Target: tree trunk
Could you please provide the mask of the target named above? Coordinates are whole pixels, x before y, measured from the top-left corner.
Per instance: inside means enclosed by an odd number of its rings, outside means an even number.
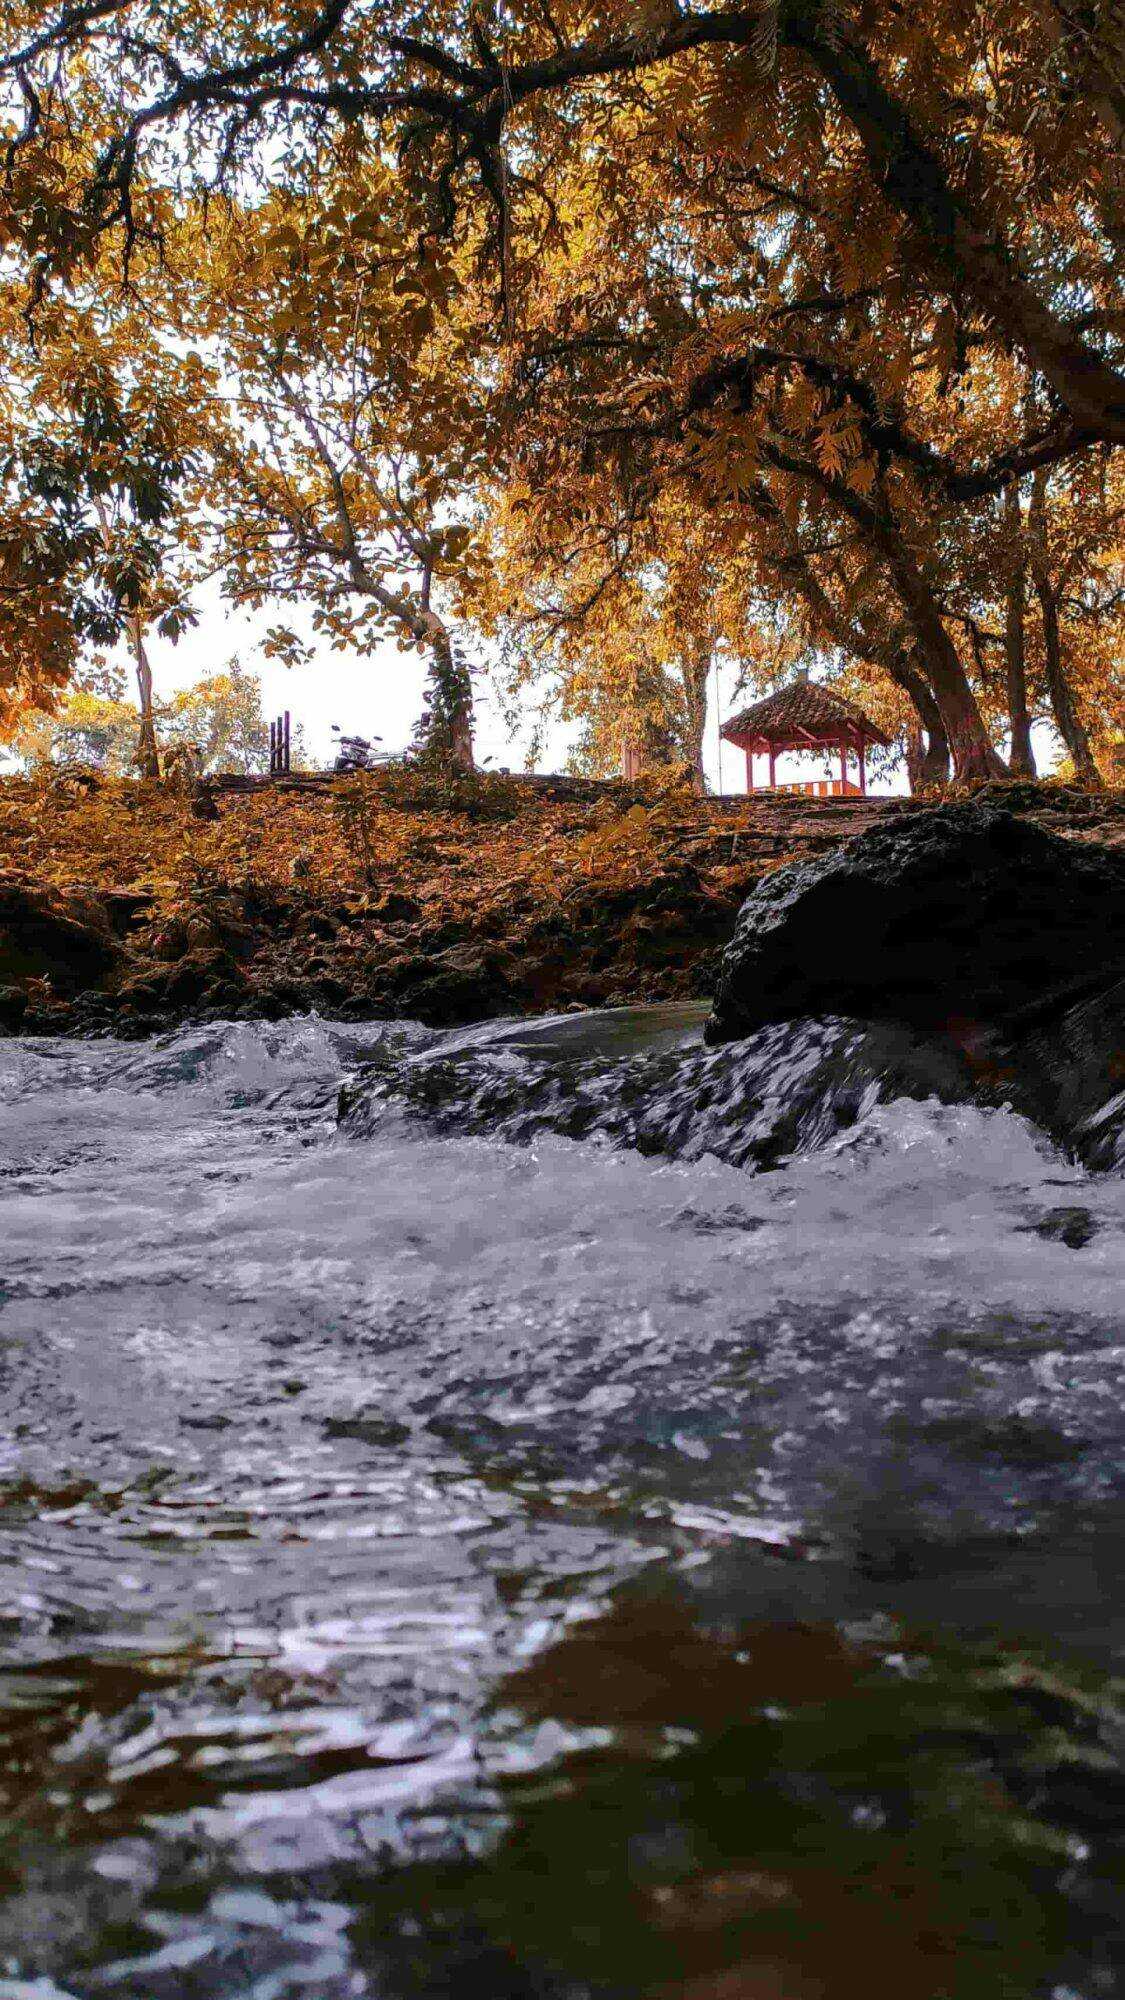
[[[870,500],[849,489],[845,483],[824,474],[814,463],[795,460],[785,446],[767,434],[759,443],[764,455],[780,470],[806,479],[823,491],[857,527],[884,562],[910,628],[916,660],[933,692],[941,712],[953,764],[954,778],[961,782],[1008,775],[1006,766],[992,745],[968,680],[929,583],[885,495]]]
[[[1042,611],[1046,678],[1048,693],[1056,723],[1073,762],[1076,777],[1084,783],[1101,787],[1102,779],[1094,758],[1088,734],[1075,705],[1064,666],[1056,596],[1047,579],[1036,576],[1036,589]]]
[[[887,666],[893,678],[909,697],[919,718],[915,744],[912,740],[913,732],[908,730],[907,755],[908,774],[913,792],[946,786],[950,775],[950,748],[941,711],[925,676],[903,655]]]
[[[704,796],[706,791],[703,757],[706,721],[707,693],[712,661],[711,645],[701,643],[687,653],[681,667],[683,694],[685,759],[691,767],[693,789],[697,796]]]
[[[893,533],[884,543],[889,565],[914,634],[916,657],[936,700],[943,723],[956,782],[1008,775],[1006,766],[991,743],[968,679],[925,578],[900,537]]]
[[[431,661],[425,711],[416,736],[416,745],[422,754],[436,762],[470,771],[474,769],[472,684],[469,670],[458,657],[450,634],[435,613],[429,612],[427,632]]]
[[[159,779],[161,775],[160,755],[156,736],[153,705],[153,679],[144,639],[144,621],[140,607],[129,613],[126,624],[135,664],[141,717],[136,756],[142,778]],[[94,500],[103,547],[109,553],[113,545],[112,527],[108,511],[99,495]]]
[[[1045,673],[1048,695],[1057,726],[1073,762],[1076,777],[1086,784],[1101,786],[1102,780],[1092,750],[1089,737],[1073,698],[1063,656],[1058,609],[1058,597],[1050,578],[1045,519],[1046,473],[1040,471],[1035,477],[1029,514],[1032,577],[1042,615]]]
[[[907,726],[906,732],[905,753],[908,781],[911,794],[916,796],[925,789],[924,771],[926,748],[923,732],[919,721],[915,718]]]
[[[141,614],[138,610],[129,618],[129,629],[136,669],[141,717],[137,753],[137,759],[142,777],[157,780],[161,774],[159,750],[156,736],[153,706],[153,679],[144,639]]]
[[[1008,776],[1008,768],[987,737],[975,699],[964,677],[961,673],[958,682],[951,681],[936,690],[949,745],[955,781],[964,783],[990,778]]]
[[[1008,576],[1006,598],[1005,652],[1007,679],[1007,696],[1010,730],[1010,769],[1013,776],[1033,779],[1036,775],[1027,693],[1024,625],[1026,585],[1023,551],[1023,526],[1017,480],[1009,479],[1005,492],[1005,516],[1008,533]]]

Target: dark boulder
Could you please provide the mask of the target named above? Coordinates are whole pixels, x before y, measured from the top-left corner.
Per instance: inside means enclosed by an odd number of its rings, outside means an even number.
[[[467,1021],[489,1019],[510,1010],[511,1003],[511,969],[505,954],[494,949],[471,943],[462,943],[435,953],[425,948],[378,968],[374,983],[380,998],[392,1004],[396,1013],[436,1026],[455,1026]]]
[[[423,913],[422,906],[416,898],[396,890],[388,893],[371,907],[369,914],[383,923],[396,924],[411,923],[417,921]]]
[[[46,979],[54,992],[67,995],[104,985],[118,967],[121,951],[99,897],[80,891],[65,893],[8,878],[0,880],[0,986],[22,989],[32,981]]]
[[[1125,858],[1109,849],[1068,841],[996,807],[963,803],[888,819],[821,859],[780,869],[760,884],[743,905],[733,938],[723,957],[708,1040],[738,1039],[765,1023],[823,1013],[904,1020],[921,1026],[996,1022],[1083,974],[1125,970]]]
[[[1011,1102],[1068,1146],[1089,1167],[1103,1171],[1125,1165],[1125,976],[1100,983],[1084,996],[1067,1004],[1051,1003],[1005,1025],[1003,1052],[1010,1081],[1008,1091]]]
[[[154,898],[150,892],[124,889],[111,889],[103,892],[100,899],[108,924],[116,937],[126,939],[150,918],[154,905]]]
[[[221,948],[201,946],[187,953],[168,969],[162,980],[164,1006],[176,1012],[205,1000],[210,1003],[244,995],[246,979],[233,957]]]
[[[0,985],[0,1032],[16,1032],[22,1024],[27,1011],[28,1003],[27,994],[21,989],[13,985]]]
[[[1125,1164],[1125,855],[1063,839],[993,806],[966,802],[875,826],[824,859],[777,871],[745,902],[724,959],[707,1037],[712,1044],[741,1039],[768,1023],[832,1014],[861,1022],[901,1022],[926,1036],[947,1069],[940,1095],[985,1105],[1009,1104],[1094,1168]]]

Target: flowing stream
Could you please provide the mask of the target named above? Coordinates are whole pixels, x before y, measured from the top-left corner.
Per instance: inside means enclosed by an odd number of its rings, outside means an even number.
[[[0,1995],[5,2000],[344,2000],[353,1996],[503,2000],[842,2000],[857,1990],[927,2000],[1100,2000],[1122,1992],[1125,1786],[1122,1622],[1125,1177],[1084,1175],[1009,1112],[865,1098],[846,1128],[759,1173],[538,1132],[522,1147],[385,1097],[361,1136],[335,1122],[340,1078],[369,1060],[387,1077],[426,1054],[496,1047],[496,1030],[441,1039],[418,1028],[295,1021],[186,1030],[149,1044],[0,1041]],[[653,1063],[699,1031],[689,1016],[663,1011],[529,1033]]]

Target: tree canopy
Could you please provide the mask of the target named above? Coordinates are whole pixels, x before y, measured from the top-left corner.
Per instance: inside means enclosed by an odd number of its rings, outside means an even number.
[[[29,621],[22,659],[41,625],[39,679],[59,683],[104,601],[169,617],[174,590],[152,532],[183,506],[235,599],[305,598],[327,636],[348,644],[388,632],[428,655],[443,728],[465,750],[473,635],[500,635],[516,678],[541,669],[601,728],[615,711],[637,728],[718,651],[757,678],[813,651],[827,670],[868,682],[924,740],[928,776],[1029,770],[1033,720],[1051,720],[1079,772],[1121,717],[1122,471],[1125,430],[1125,48],[1115,7],[1064,0],[936,0],[923,11],[872,0],[752,0],[737,6],[645,0],[514,0],[497,5],[215,0],[15,0],[0,45],[7,378],[31,366],[73,385],[60,355],[96,352],[96,436],[89,437],[89,381],[50,435],[64,470],[45,492],[35,428],[12,413],[0,534],[0,585]],[[126,531],[96,558],[88,508],[110,487]],[[29,698],[29,670],[0,657],[8,702]]]

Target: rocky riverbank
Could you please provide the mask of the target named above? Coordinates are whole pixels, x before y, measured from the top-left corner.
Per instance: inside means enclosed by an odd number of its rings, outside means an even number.
[[[389,771],[350,779],[198,790],[192,795],[129,781],[99,782],[83,774],[44,781],[0,780],[0,1030],[38,1033],[97,1032],[141,1036],[192,1018],[269,1018],[308,1009],[342,1019],[381,1015],[449,1025],[503,1016],[710,995],[744,899],[778,867],[827,856],[858,832],[919,811],[910,800],[820,801],[791,795],[700,801],[685,790],[487,776],[444,786],[409,772]],[[997,808],[1080,841],[1125,851],[1125,793],[1092,795],[1060,787],[987,787]]]
[[[691,1160],[708,1156],[754,1170],[831,1144],[865,1122],[876,1106],[911,1098],[986,1110],[1015,1109],[1089,1169],[1109,1171],[1125,1163],[1125,853],[1119,845],[1068,839],[990,801],[964,800],[877,823],[826,857],[777,870],[747,897],[725,955],[702,1047],[702,1008],[646,1008],[446,1035],[405,1053],[381,1049],[340,1094],[340,1119],[352,1133],[378,1133],[388,1102],[441,1131],[494,1133],[523,1144],[547,1132]]]

